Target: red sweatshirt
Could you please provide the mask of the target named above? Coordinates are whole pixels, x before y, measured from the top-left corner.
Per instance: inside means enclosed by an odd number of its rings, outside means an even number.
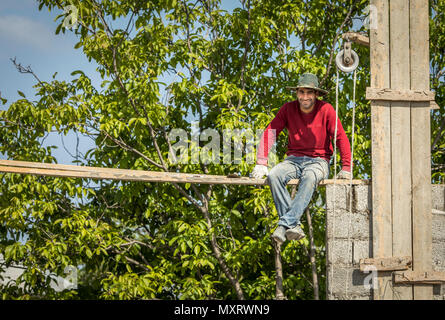
[[[287,155],[317,157],[325,159],[329,162],[333,152],[333,147],[331,141],[335,134],[335,122],[336,114],[334,109],[331,104],[317,99],[313,109],[310,113],[306,114],[301,111],[297,100],[284,104],[280,109],[277,114],[264,131],[257,152],[257,164],[267,165],[267,158],[270,150],[280,132],[286,127],[288,131],[288,146]],[[351,171],[351,157],[350,144],[341,123],[340,119],[338,119],[336,144],[340,152],[342,163],[342,169],[346,171]],[[275,129],[275,136],[273,131]]]

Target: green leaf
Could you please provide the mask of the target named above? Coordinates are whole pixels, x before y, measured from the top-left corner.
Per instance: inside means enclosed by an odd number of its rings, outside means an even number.
[[[84,72],[81,70],[76,70],[72,72],[71,71],[71,76],[73,76],[79,74],[83,76],[85,76]]]
[[[87,246],[85,249],[85,252],[88,258],[91,258],[92,256],[92,252]]]
[[[238,210],[232,209],[231,212],[232,214],[236,216],[236,217],[240,219],[242,218],[241,214]]]

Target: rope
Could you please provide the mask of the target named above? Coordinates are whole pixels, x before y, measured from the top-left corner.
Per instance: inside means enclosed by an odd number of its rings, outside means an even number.
[[[351,189],[352,188],[353,170],[354,149],[355,127],[355,120],[356,100],[356,70],[354,70],[353,87],[353,105],[352,124],[352,132],[351,151],[351,158],[350,162],[351,166],[350,185]],[[350,198],[350,201],[352,205],[352,198]]]
[[[336,117],[335,121],[334,142],[334,154],[333,152],[334,160],[334,172],[333,197],[334,201],[333,206],[333,226],[332,239],[336,238],[335,237],[335,224],[336,218],[335,220],[336,208],[336,187],[337,165],[337,159],[336,155],[337,151],[337,147],[336,142],[338,126],[338,107],[339,85],[339,72],[337,67],[336,78],[336,94],[335,109]],[[331,274],[329,284],[331,294],[332,292],[332,287],[333,271],[333,267],[331,264]]]
[[[348,233],[348,258],[350,255],[351,250],[350,237],[350,232],[352,213],[352,190],[353,168],[354,151],[355,131],[355,120],[356,98],[356,70],[354,70],[353,85],[353,104],[352,123],[351,156],[350,162],[351,164],[351,171],[349,185],[349,190],[350,194],[349,199],[349,210]],[[336,215],[336,190],[337,182],[336,184],[337,168],[337,147],[336,142],[338,126],[338,107],[339,85],[339,72],[337,68],[336,79],[336,97],[335,108],[336,118],[335,122],[334,145],[334,172],[333,197],[334,201],[333,206],[333,231],[332,238],[335,239]],[[345,290],[345,296],[347,297],[348,293],[349,273],[348,269],[345,280],[346,281]],[[331,281],[329,282],[330,292],[332,291],[333,268],[331,265]]]
[[[352,128],[351,151],[351,171],[349,189],[350,194],[349,197],[349,210],[348,233],[348,257],[350,256],[351,252],[350,230],[351,226],[352,214],[352,202],[353,194],[352,190],[353,164],[354,139],[355,137],[355,110],[356,104],[355,100],[356,84],[356,70],[354,70],[353,87],[353,107],[352,124]],[[348,268],[346,279],[345,293],[346,298],[348,294],[349,274],[349,270]],[[353,263],[353,257],[352,260]]]

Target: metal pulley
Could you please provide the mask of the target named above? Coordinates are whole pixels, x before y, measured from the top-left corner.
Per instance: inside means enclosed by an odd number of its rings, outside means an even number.
[[[348,73],[354,71],[357,67],[359,63],[359,58],[356,52],[351,49],[351,43],[348,39],[344,44],[344,48],[337,54],[336,59],[336,64],[338,68],[339,69],[344,72]]]

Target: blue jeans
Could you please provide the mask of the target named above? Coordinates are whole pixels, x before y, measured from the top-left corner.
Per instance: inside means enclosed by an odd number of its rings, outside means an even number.
[[[278,225],[282,225],[286,228],[292,228],[299,224],[301,216],[308,205],[317,186],[320,181],[329,177],[329,164],[325,159],[308,157],[306,156],[298,157],[290,155],[282,162],[273,167],[270,171],[267,178],[279,217]],[[297,193],[292,201],[286,186],[290,179],[300,179]]]

